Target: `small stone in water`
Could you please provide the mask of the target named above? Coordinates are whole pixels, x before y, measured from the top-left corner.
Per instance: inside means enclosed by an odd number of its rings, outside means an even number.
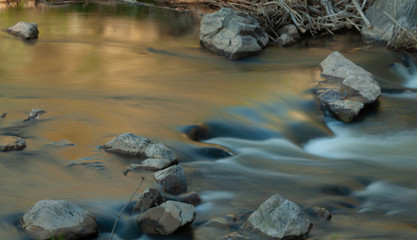
[[[7,113],[3,113],[0,117],[0,119],[4,119],[6,117]]]
[[[47,112],[41,109],[34,108],[31,112],[23,122],[29,121],[34,119],[38,119],[40,116],[41,115],[47,113]]]
[[[0,151],[6,151],[21,150],[25,148],[26,147],[26,143],[24,139],[19,137],[7,136],[0,136]]]

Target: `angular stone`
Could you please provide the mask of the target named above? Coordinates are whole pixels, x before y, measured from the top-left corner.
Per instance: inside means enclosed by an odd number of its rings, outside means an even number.
[[[176,160],[170,161],[172,160],[165,159],[161,159],[149,158],[145,160],[138,164],[132,164],[130,165],[131,169],[137,169],[153,171],[157,171],[162,170],[173,165],[178,164],[178,161]]]
[[[19,137],[7,136],[0,136],[0,151],[5,151],[22,150],[26,147],[26,143],[24,139]]]
[[[149,139],[130,133],[124,133],[111,140],[106,143],[103,147],[104,150],[108,152],[117,153],[125,155],[134,156],[143,159],[152,158],[165,159],[171,161],[171,165],[176,163],[176,157],[174,153],[169,149],[162,144],[153,144]],[[149,161],[145,164],[156,164]],[[160,162],[162,165],[163,161]]]
[[[185,226],[193,222],[195,218],[196,214],[195,208],[192,205],[179,202],[172,201],[168,201],[157,207],[151,208],[143,214],[139,215],[137,219],[137,223],[142,230],[144,232],[148,234],[166,235],[170,235],[176,231],[180,228]]]
[[[252,18],[246,13],[229,8],[224,8],[214,13],[205,15],[202,19],[200,30],[200,41],[202,46],[220,55],[222,55],[231,60],[239,59],[248,56],[258,55],[262,50],[268,44],[269,40],[268,36],[264,29],[260,26],[256,19]]]
[[[8,28],[7,31],[10,34],[20,37],[25,40],[34,39],[38,38],[39,31],[36,23],[20,22],[19,22],[13,26]]]
[[[135,205],[133,209],[134,212],[144,212],[151,208],[158,206],[165,202],[165,199],[162,197],[160,192],[156,189],[148,188],[143,193],[136,204]]]
[[[42,200],[35,203],[23,217],[23,229],[29,232],[30,235],[36,239],[42,239],[42,240],[54,238],[55,239],[81,239],[97,235],[98,231],[98,227],[94,218],[91,214],[72,203],[62,200]]]
[[[296,204],[284,198],[278,194],[271,197],[267,200],[248,218],[246,231],[256,233],[265,238],[278,240],[283,239],[292,239],[294,240],[303,239],[307,236],[313,225],[300,207]]]
[[[187,192],[187,186],[186,179],[183,167],[179,165],[175,165],[170,167],[163,170],[159,171],[154,174],[154,177],[157,183],[161,184],[162,187],[165,192],[176,195]]]
[[[202,202],[202,200],[200,196],[197,192],[192,192],[190,193],[186,193],[178,195],[172,195],[164,194],[163,197],[168,200],[171,200],[186,203],[196,206],[200,205]]]
[[[322,76],[328,80],[320,82],[316,88],[315,93],[318,97],[322,106],[326,110],[328,110],[340,120],[347,122],[354,120],[359,114],[361,110],[377,101],[378,98],[381,94],[381,90],[377,81],[375,80],[373,75],[344,57],[343,55],[338,52],[332,52],[325,60],[320,63],[322,70]]]

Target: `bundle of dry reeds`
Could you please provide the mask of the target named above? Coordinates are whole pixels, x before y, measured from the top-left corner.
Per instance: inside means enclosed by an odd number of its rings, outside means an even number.
[[[362,19],[366,25],[370,24],[363,12],[374,0],[212,0],[214,5],[221,7],[229,7],[246,12],[257,19],[260,23],[267,31],[271,40],[274,41],[278,38],[277,30],[283,26],[289,24],[294,24],[301,33],[309,33],[314,36],[326,31],[333,34],[333,32],[345,28],[349,29],[353,27],[360,31],[360,24]]]

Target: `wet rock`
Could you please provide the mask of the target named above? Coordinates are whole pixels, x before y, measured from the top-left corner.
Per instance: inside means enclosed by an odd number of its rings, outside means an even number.
[[[196,206],[200,205],[202,202],[202,200],[200,196],[197,192],[192,192],[190,193],[186,193],[178,195],[174,195],[164,194],[163,197],[168,200],[171,200],[186,203]]]
[[[203,124],[201,125],[191,125],[183,127],[181,130],[187,137],[194,141],[201,141],[210,139],[212,137],[207,126]]]
[[[336,51],[329,55],[320,65],[322,69],[322,76],[328,80],[320,82],[316,88],[315,93],[318,97],[323,108],[329,111],[341,121],[349,122],[356,118],[362,109],[375,103],[381,93],[381,90],[377,81],[375,80],[373,75],[344,57],[343,55]]]
[[[288,46],[293,44],[297,42],[300,38],[300,36],[297,29],[295,25],[291,24],[289,24],[285,26],[278,30],[278,34],[279,36],[277,40],[277,44],[280,46]]]
[[[26,118],[25,120],[24,118],[24,122],[32,120],[37,119],[43,114],[47,113],[47,112],[41,109],[33,108],[31,112]]]
[[[143,214],[139,215],[137,219],[137,223],[142,230],[144,232],[148,234],[169,235],[173,233],[179,229],[193,222],[196,216],[196,212],[194,206],[184,203],[172,201],[168,201],[157,207],[151,208]]]
[[[94,218],[91,214],[72,203],[62,200],[43,200],[34,204],[23,217],[23,229],[29,232],[30,235],[36,239],[52,239],[50,238],[59,239],[81,239],[97,235],[98,231],[98,227]]]
[[[365,14],[371,25],[370,27],[363,23],[361,31],[362,36],[365,41],[380,41],[388,43],[388,47],[396,49],[402,49],[412,48],[417,51],[416,41],[417,25],[417,1],[399,0],[394,1],[390,0],[380,0],[374,2],[371,7],[368,8]],[[405,32],[410,32],[411,36],[408,34]],[[404,28],[407,31],[403,31]]]
[[[26,40],[33,39],[37,39],[38,37],[39,32],[38,27],[36,23],[20,22],[19,22],[13,26],[8,28],[7,31],[8,33]]]
[[[162,170],[173,165],[178,164],[178,161],[176,160],[160,159],[152,158],[148,158],[138,164],[132,164],[130,165],[131,169],[137,169],[153,171],[157,171]]]
[[[229,59],[234,60],[259,54],[268,43],[269,39],[265,31],[254,18],[243,12],[229,8],[224,8],[214,13],[205,15],[202,19],[200,30],[200,41],[202,46],[212,51]]]
[[[165,159],[174,162],[176,161],[176,157],[174,153],[169,149],[162,144],[153,144],[149,139],[130,133],[124,133],[111,140],[106,143],[103,147],[104,151],[110,152],[133,156],[138,157],[144,159],[148,158],[152,158]]]
[[[220,159],[227,158],[232,156],[234,155],[230,152],[226,150],[220,148],[214,147],[200,147],[195,150],[197,153],[198,154],[203,157],[209,159]]]
[[[215,218],[211,219],[202,225],[205,227],[219,229],[228,229],[231,225],[231,223],[227,220],[223,218]]]
[[[246,231],[256,233],[269,239],[305,239],[305,238],[313,226],[311,222],[302,210],[298,205],[284,198],[278,194],[271,197],[262,204],[248,219],[247,224]]]
[[[306,209],[306,211],[310,216],[321,219],[326,220],[331,220],[332,216],[330,211],[322,207],[321,207],[315,206],[317,207],[313,207]]]
[[[154,177],[157,183],[159,183],[162,187],[164,191],[170,194],[176,195],[187,192],[187,186],[186,179],[183,167],[179,165],[175,165],[170,167],[163,170],[159,171],[154,174]]]
[[[0,151],[7,151],[22,150],[26,147],[26,143],[24,139],[19,137],[9,136],[0,136]]]
[[[4,113],[0,115],[0,120],[5,118],[7,115],[7,113]]]
[[[138,201],[135,205],[133,209],[133,212],[144,212],[151,208],[158,206],[165,202],[165,200],[162,196],[158,189],[148,188],[142,194]]]
[[[250,238],[246,236],[242,235],[237,232],[232,232],[234,233],[231,233],[222,237],[221,237],[216,240],[250,240]]]

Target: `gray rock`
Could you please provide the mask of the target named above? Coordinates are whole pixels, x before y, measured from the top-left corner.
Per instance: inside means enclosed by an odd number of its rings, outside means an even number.
[[[339,119],[346,122],[350,122],[357,117],[362,109],[376,102],[381,93],[381,90],[377,81],[375,80],[373,75],[355,64],[336,51],[331,54],[322,62],[320,64],[322,71],[322,76],[328,80],[319,83],[316,89],[315,93],[318,97],[323,108],[328,110]]]
[[[293,24],[289,24],[284,26],[278,30],[278,35],[283,35],[285,34],[291,37],[295,40],[299,40],[300,38],[300,36],[296,26]]]
[[[202,19],[200,30],[200,41],[202,46],[220,55],[222,55],[231,60],[239,59],[248,56],[258,55],[262,50],[268,44],[269,40],[268,36],[265,31],[253,17],[251,17],[246,13],[228,8],[224,8],[214,13],[205,15]]]
[[[256,233],[269,239],[291,239],[295,240],[300,239],[305,239],[305,238],[313,226],[311,222],[300,207],[296,204],[284,198],[278,194],[271,197],[260,206],[248,219],[246,231]]]
[[[4,113],[0,115],[0,120],[5,118],[7,115],[7,113]]]
[[[196,206],[200,205],[202,203],[202,199],[201,198],[197,192],[192,192],[190,193],[186,193],[178,195],[174,195],[164,194],[163,197],[168,200],[171,200],[186,203]]]
[[[30,235],[36,239],[48,239],[52,238],[57,239],[63,238],[64,239],[81,239],[94,236],[98,233],[98,227],[94,218],[91,214],[72,203],[62,200],[42,200],[35,203],[23,217],[23,229],[29,232]]]
[[[232,232],[234,233],[231,233],[222,237],[221,237],[216,240],[250,240],[250,238],[246,236],[242,235],[237,232]]]
[[[373,5],[365,12],[365,15],[373,27],[367,27],[366,24],[362,23],[361,33],[364,40],[371,41],[380,41],[387,42],[389,47],[398,48],[397,46],[402,46],[403,44],[407,44],[405,37],[399,33],[402,27],[408,31],[414,32],[414,39],[417,28],[417,2],[408,0],[398,0],[394,1],[390,0],[380,0],[374,1]],[[391,16],[398,23],[396,23],[388,16],[384,12]],[[412,45],[417,44],[414,41]]]
[[[313,207],[306,209],[306,211],[310,216],[321,219],[326,220],[331,220],[332,216],[330,211],[322,207],[314,206],[316,207]]]
[[[157,171],[162,170],[173,165],[178,164],[178,161],[176,160],[170,161],[172,160],[164,159],[149,158],[145,160],[138,164],[132,164],[129,166],[133,169],[140,169],[144,170]]]
[[[291,24],[288,24],[278,30],[278,34],[279,36],[276,42],[278,46],[288,46],[293,44],[297,42],[300,38],[300,36],[297,29],[295,25]]]
[[[13,26],[8,28],[7,31],[8,33],[26,40],[33,39],[37,39],[38,37],[39,32],[38,27],[36,23],[20,22],[19,22]]]
[[[297,42],[296,41],[296,40],[290,36],[286,34],[281,34],[283,35],[279,36],[276,42],[278,46],[289,46]]]
[[[117,153],[125,155],[134,156],[143,159],[152,158],[165,159],[170,161],[170,165],[176,164],[176,157],[174,153],[169,149],[162,144],[153,144],[149,139],[130,133],[124,133],[111,140],[106,143],[103,147],[104,150],[108,152]],[[152,165],[163,165],[164,161],[159,162],[159,164],[155,163],[150,160],[144,163]]]
[[[41,109],[33,108],[31,112],[26,118],[25,120],[24,118],[24,122],[32,120],[37,119],[43,114],[47,113],[47,112]]]
[[[165,192],[176,195],[187,192],[187,186],[186,179],[183,167],[179,165],[175,165],[170,167],[163,170],[159,171],[154,174],[154,177],[157,183],[161,184],[162,187]]]
[[[172,201],[167,201],[158,207],[152,208],[147,211],[143,214],[139,215],[137,219],[137,223],[142,230],[144,232],[148,234],[166,235],[170,235],[176,231],[180,228],[185,226],[193,222],[196,216],[196,212],[194,206],[184,203]]]
[[[5,151],[22,150],[26,147],[26,143],[24,139],[19,137],[9,136],[0,136],[0,151]]]
[[[165,202],[165,199],[162,197],[160,192],[156,189],[148,188],[142,194],[138,201],[135,205],[133,209],[133,212],[144,212],[151,208],[158,206]]]

